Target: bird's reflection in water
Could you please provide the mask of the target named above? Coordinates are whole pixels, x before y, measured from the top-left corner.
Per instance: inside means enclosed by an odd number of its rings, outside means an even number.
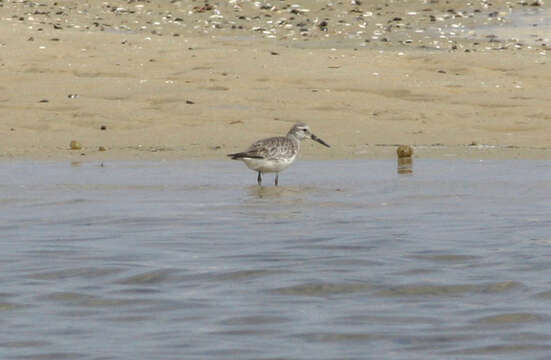
[[[317,193],[329,191],[328,190],[316,186],[308,185],[273,186],[264,186],[252,185],[247,187],[247,193],[251,199],[280,199],[288,201],[305,200],[309,198],[313,199],[317,198]]]
[[[252,198],[258,198],[262,199],[267,198],[267,199],[274,198],[283,198],[295,195],[300,194],[301,190],[301,187],[293,186],[295,187],[277,186],[261,186],[255,185],[253,186],[249,186],[247,190],[248,194]]]
[[[413,172],[413,159],[410,157],[405,157],[403,158],[398,158],[397,161],[397,173],[400,174],[412,174]]]
[[[259,186],[255,185],[246,187],[247,196],[241,206],[244,212],[249,216],[271,222],[287,221],[297,217],[303,216],[305,210],[314,205],[308,192],[304,190],[304,187],[296,186]]]

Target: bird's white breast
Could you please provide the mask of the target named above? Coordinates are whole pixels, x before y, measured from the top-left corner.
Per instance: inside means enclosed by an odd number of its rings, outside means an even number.
[[[289,158],[271,159],[259,159],[245,158],[241,159],[246,165],[250,169],[255,171],[259,171],[263,173],[274,172],[281,172],[294,162],[296,155]]]

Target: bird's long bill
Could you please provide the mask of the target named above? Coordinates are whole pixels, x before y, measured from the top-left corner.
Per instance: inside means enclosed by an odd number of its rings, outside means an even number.
[[[327,147],[330,147],[330,145],[328,144],[320,138],[313,134],[311,135],[311,139]]]

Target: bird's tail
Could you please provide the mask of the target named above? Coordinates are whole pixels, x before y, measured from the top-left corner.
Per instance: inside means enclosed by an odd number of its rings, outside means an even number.
[[[262,156],[254,155],[244,152],[240,152],[240,153],[227,154],[227,156],[234,160],[238,160],[244,158],[250,158],[259,159],[263,159],[263,157]]]

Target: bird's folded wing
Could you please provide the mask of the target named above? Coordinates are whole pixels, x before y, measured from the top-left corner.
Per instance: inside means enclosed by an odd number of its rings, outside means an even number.
[[[291,157],[296,153],[296,149],[292,145],[289,139],[285,137],[274,137],[272,138],[265,139],[258,141],[251,146],[247,151],[254,154],[259,155],[266,159],[275,160],[283,158],[287,158]]]
[[[245,151],[228,155],[233,159],[248,158],[262,159],[275,160],[285,158],[289,158],[296,154],[297,150],[290,141],[290,140],[285,137],[274,137],[260,140],[254,143]]]

